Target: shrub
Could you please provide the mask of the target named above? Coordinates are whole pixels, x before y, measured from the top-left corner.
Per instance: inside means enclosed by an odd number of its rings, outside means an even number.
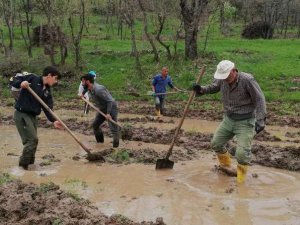
[[[243,30],[242,33],[242,37],[248,39],[256,39],[260,38],[267,39],[272,39],[273,35],[274,29],[269,23],[263,21],[259,21],[247,25]]]

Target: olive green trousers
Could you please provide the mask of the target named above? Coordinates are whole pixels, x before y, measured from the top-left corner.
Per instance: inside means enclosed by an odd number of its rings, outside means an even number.
[[[20,112],[16,110],[14,114],[14,118],[16,126],[22,141],[23,146],[23,150],[19,163],[20,166],[25,166],[30,164],[34,164],[36,150],[37,150],[38,141],[37,132],[37,117],[26,113]]]
[[[242,120],[234,120],[224,115],[223,121],[222,121],[213,137],[211,144],[212,149],[217,153],[224,153],[228,150],[225,147],[226,143],[235,136],[237,141],[237,143],[235,155],[238,163],[242,165],[248,165],[250,161],[251,155],[251,144],[255,133],[254,129],[255,123],[255,118],[251,118]]]

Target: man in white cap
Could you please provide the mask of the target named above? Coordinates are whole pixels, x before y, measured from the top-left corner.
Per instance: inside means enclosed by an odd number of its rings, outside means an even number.
[[[251,145],[255,132],[259,133],[265,128],[266,108],[265,98],[261,89],[251,74],[240,72],[237,70],[234,63],[228,60],[223,60],[218,64],[217,69],[214,75],[214,80],[212,84],[207,86],[193,85],[193,89],[196,93],[196,95],[211,94],[221,92],[222,99],[224,110],[224,117],[213,138],[211,144],[212,148],[217,154],[220,166],[227,168],[231,168],[231,158],[225,146],[227,142],[235,136],[237,141],[236,157],[238,162],[237,169],[237,182],[242,184],[245,180],[248,166],[250,162],[251,152]]]

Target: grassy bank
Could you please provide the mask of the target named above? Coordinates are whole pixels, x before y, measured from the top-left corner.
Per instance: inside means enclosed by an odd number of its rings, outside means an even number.
[[[85,34],[81,43],[83,71],[74,70],[74,61],[72,48],[69,48],[69,55],[65,66],[60,70],[65,71],[72,71],[72,76],[64,77],[59,86],[55,88],[54,96],[59,99],[68,99],[76,97],[80,74],[94,69],[98,74],[97,81],[106,86],[113,94],[116,99],[121,100],[132,100],[137,98],[122,93],[130,90],[134,90],[139,93],[145,93],[150,90],[150,84],[152,76],[160,71],[162,66],[167,65],[175,85],[181,88],[186,89],[190,88],[200,68],[205,64],[207,65],[206,73],[201,83],[204,85],[209,84],[213,79],[213,74],[219,61],[223,59],[228,59],[234,61],[239,70],[253,74],[263,90],[268,101],[295,102],[300,102],[299,80],[300,74],[300,40],[291,39],[281,40],[277,39],[273,40],[243,40],[236,36],[229,38],[223,38],[218,34],[212,33],[206,44],[204,42],[205,38],[204,33],[200,33],[198,49],[199,53],[199,59],[195,61],[186,60],[184,56],[184,41],[180,40],[177,47],[178,51],[178,55],[172,60],[167,60],[165,50],[158,46],[160,54],[160,63],[153,62],[153,56],[149,50],[151,49],[148,41],[142,41],[140,32],[139,32],[137,44],[140,56],[143,74],[137,74],[135,67],[135,58],[130,56],[131,48],[131,42],[128,38],[129,34],[127,30],[127,39],[123,40],[119,40],[115,35],[110,40],[106,40],[101,32],[95,29],[91,25],[89,34]],[[33,50],[33,58],[28,58],[24,44],[16,27],[16,39],[14,43],[15,52],[12,57],[8,59],[0,55],[0,69],[8,65],[16,65],[27,71],[34,72],[40,74],[43,67],[49,64],[49,57],[44,55],[42,48],[35,47]],[[7,87],[8,77],[1,77],[1,95],[7,99],[10,95]],[[175,95],[169,97],[172,99],[186,99],[188,95]],[[208,99],[218,99],[220,95],[204,96]],[[147,96],[141,99],[148,100]]]

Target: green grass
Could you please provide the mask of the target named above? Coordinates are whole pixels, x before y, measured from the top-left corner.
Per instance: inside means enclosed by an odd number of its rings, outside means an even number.
[[[119,163],[126,162],[130,160],[130,157],[128,152],[124,149],[117,149],[113,151],[109,156],[115,161]]]
[[[148,42],[144,40],[143,25],[139,18],[136,22],[137,47],[139,51],[143,74],[137,74],[134,57],[130,57],[131,47],[130,32],[128,27],[124,26],[125,39],[120,41],[115,24],[113,30],[108,31],[105,18],[89,15],[88,33],[86,29],[81,43],[81,51],[83,70],[79,71],[74,68],[74,62],[73,49],[69,45],[69,56],[62,71],[73,71],[74,77],[62,79],[59,86],[54,89],[54,96],[57,101],[76,98],[80,74],[85,73],[89,70],[94,70],[98,73],[97,82],[106,86],[117,100],[153,100],[147,96],[138,98],[120,93],[126,91],[130,88],[136,90],[139,94],[144,94],[151,90],[150,86],[151,78],[161,70],[162,66],[167,65],[175,85],[184,89],[189,89],[194,81],[201,67],[205,64],[207,65],[206,72],[201,82],[204,85],[210,84],[218,62],[223,59],[233,60],[239,70],[253,74],[260,85],[268,101],[295,102],[300,102],[300,91],[289,91],[293,87],[299,87],[299,83],[292,82],[294,78],[299,78],[300,62],[300,39],[246,40],[240,38],[240,33],[243,25],[231,23],[230,34],[226,37],[221,34],[216,15],[212,20],[207,45],[204,53],[204,43],[207,26],[201,27],[198,38],[198,45],[199,59],[194,61],[186,60],[184,56],[184,40],[179,40],[177,48],[178,56],[169,61],[166,57],[165,49],[156,42],[160,57],[160,63],[153,62],[153,55],[147,51],[151,48]],[[15,51],[12,57],[7,59],[0,55],[0,72],[4,73],[8,68],[11,62],[25,70],[40,74],[44,66],[49,65],[49,58],[43,54],[43,48],[34,47],[32,59],[28,58],[20,32],[20,28],[16,25],[14,45]],[[172,44],[171,35],[178,23],[178,19],[168,20],[163,35],[166,43]],[[1,78],[1,97],[7,98],[10,96],[7,86],[8,78]],[[171,100],[186,100],[189,95],[173,95],[167,97]],[[204,96],[209,100],[219,100],[220,94]],[[65,34],[71,34],[66,21],[62,25]],[[156,27],[150,22],[148,31],[153,32]],[[5,43],[8,43],[7,35],[5,35]],[[59,53],[55,60],[59,63]],[[7,29],[4,25],[4,33],[7,34]],[[229,8],[229,14],[234,9]],[[171,48],[172,54],[175,49]],[[37,15],[36,19],[42,16]],[[40,24],[35,22],[36,26]]]
[[[12,178],[10,174],[6,173],[0,173],[0,185],[6,184],[7,183],[11,181],[12,181],[13,178]]]
[[[38,189],[40,192],[45,193],[50,192],[48,191],[55,190],[57,188],[57,184],[56,186],[53,182],[49,182],[45,183],[41,183]]]

